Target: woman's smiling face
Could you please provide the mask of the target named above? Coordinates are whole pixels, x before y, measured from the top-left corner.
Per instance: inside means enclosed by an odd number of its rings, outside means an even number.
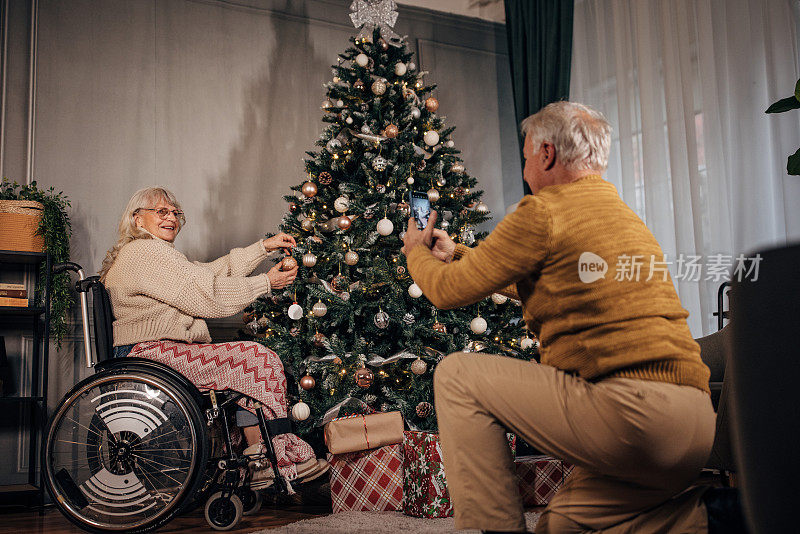
[[[153,235],[165,241],[173,243],[179,231],[181,223],[174,213],[180,211],[175,207],[162,199],[152,208],[141,208],[135,213],[134,217],[137,227],[143,228]],[[167,210],[166,214],[162,217],[158,212],[160,210]]]

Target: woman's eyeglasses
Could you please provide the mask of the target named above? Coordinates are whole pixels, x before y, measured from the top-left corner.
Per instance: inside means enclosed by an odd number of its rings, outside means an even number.
[[[162,220],[166,220],[167,216],[171,213],[175,218],[183,224],[185,220],[184,212],[176,210],[170,210],[166,208],[160,208],[156,209],[150,208],[138,208],[138,210],[154,211]]]

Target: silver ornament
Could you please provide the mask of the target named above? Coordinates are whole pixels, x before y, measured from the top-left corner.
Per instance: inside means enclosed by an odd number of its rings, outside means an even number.
[[[342,300],[346,302],[349,301],[350,297],[350,293],[346,291],[344,291],[338,294],[338,295]]]
[[[452,140],[448,140],[447,142],[446,140],[445,146],[449,148],[453,148],[455,145],[454,141]]]
[[[310,268],[315,266],[317,262],[317,258],[314,254],[309,252],[309,253],[304,254],[302,258],[302,262],[304,266]]]
[[[413,283],[409,286],[408,291],[409,295],[413,298],[419,298],[421,297],[423,293],[421,289],[416,283]]]
[[[360,32],[357,38],[366,39],[373,34],[375,28],[379,29],[382,36],[387,39],[399,37],[392,29],[394,26],[398,17],[397,6],[394,0],[354,0],[350,7],[351,12],[350,17],[353,24],[356,28],[360,28]]]
[[[415,63],[411,62],[410,61],[407,65],[408,70],[411,71],[415,70],[416,68],[416,67]]]
[[[401,76],[405,75],[407,71],[407,67],[404,63],[400,62],[398,62],[395,66],[394,71],[397,76]]]
[[[302,421],[306,419],[310,416],[310,408],[307,404],[302,401],[300,401],[294,405],[291,410],[291,414],[294,419],[298,421]]]
[[[356,56],[355,61],[356,64],[361,67],[365,67],[369,64],[369,59],[367,55],[362,53],[361,53]]]
[[[385,329],[389,324],[389,315],[385,312],[381,310],[374,316],[374,323],[377,327],[381,329]]]
[[[427,370],[427,363],[418,357],[417,359],[412,362],[410,368],[412,372],[416,375],[420,375],[424,374]]]
[[[403,317],[403,320],[405,324],[410,326],[410,325],[414,324],[415,320],[416,320],[413,314],[409,312],[410,313],[406,313]]]
[[[319,301],[312,306],[312,312],[315,317],[323,317],[327,312],[327,306],[323,302]]]
[[[381,172],[385,170],[388,164],[388,161],[380,155],[373,159],[371,164],[373,169],[378,172]]]
[[[536,343],[533,338],[527,337],[525,337],[520,340],[520,346],[523,350],[527,350],[533,348],[536,344]]]
[[[474,230],[471,226],[466,226],[462,231],[460,235],[461,240],[464,244],[468,246],[472,245],[475,241]]]
[[[444,187],[446,184],[447,183],[445,178],[443,177],[445,176],[440,175],[439,177],[438,175],[436,182],[437,186],[442,187]]]
[[[488,205],[483,202],[479,202],[475,208],[475,211],[479,213],[487,213],[489,210]]]
[[[337,99],[336,106],[340,108],[344,107],[344,103],[342,99],[338,100]]]
[[[354,122],[353,121],[352,117],[348,116],[345,120],[346,124],[350,125]]]
[[[413,177],[409,177],[408,179],[407,177],[407,183],[410,185],[414,184],[415,181]]]

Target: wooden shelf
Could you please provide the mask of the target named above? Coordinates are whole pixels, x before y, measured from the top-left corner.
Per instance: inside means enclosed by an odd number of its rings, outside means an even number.
[[[6,263],[27,264],[37,264],[46,260],[46,253],[42,252],[32,252],[16,251],[0,250],[0,262]]]
[[[43,307],[27,307],[5,306],[0,306],[0,317],[28,317],[41,315],[45,311]]]

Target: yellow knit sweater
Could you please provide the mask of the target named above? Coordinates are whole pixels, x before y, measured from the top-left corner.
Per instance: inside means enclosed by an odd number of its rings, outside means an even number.
[[[231,316],[239,312],[260,296],[271,291],[267,274],[248,276],[267,256],[261,240],[245,248],[234,248],[229,254],[209,263],[191,262],[170,243],[157,238],[135,239],[120,250],[103,283],[108,290],[114,312],[113,335],[115,346],[166,339],[189,343],[210,342],[211,338],[204,318],[215,318]]]
[[[522,301],[524,318],[530,329],[539,334],[541,362],[592,380],[611,377],[627,377],[692,386],[708,392],[709,369],[701,362],[698,344],[692,339],[686,320],[688,312],[682,308],[664,263],[663,253],[655,238],[635,213],[622,201],[613,185],[598,176],[588,176],[574,182],[545,187],[534,196],[526,196],[515,211],[504,218],[484,241],[472,249],[458,244],[454,262],[447,264],[436,259],[425,246],[416,246],[408,256],[409,271],[428,299],[439,308],[448,309],[468,305],[499,291]],[[602,258],[583,255],[584,282],[579,275],[579,260],[586,251]],[[601,274],[603,259],[609,267],[603,278],[590,281]],[[641,265],[638,280],[629,265]],[[655,268],[651,271],[651,257]]]

